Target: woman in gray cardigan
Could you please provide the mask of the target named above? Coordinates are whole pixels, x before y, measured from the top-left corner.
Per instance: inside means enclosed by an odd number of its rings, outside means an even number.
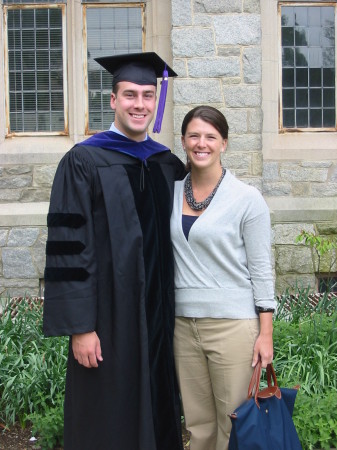
[[[227,450],[231,424],[228,415],[245,400],[253,368],[260,357],[264,368],[273,359],[272,316],[275,307],[270,250],[270,219],[268,207],[258,190],[239,181],[229,170],[222,167],[220,156],[227,149],[228,125],[223,113],[209,106],[200,106],[190,111],[184,118],[182,126],[182,144],[186,153],[190,171],[185,180],[175,183],[174,207],[171,219],[171,231],[175,261],[175,280],[176,320],[174,341],[176,365],[187,429],[191,432],[190,450]]]

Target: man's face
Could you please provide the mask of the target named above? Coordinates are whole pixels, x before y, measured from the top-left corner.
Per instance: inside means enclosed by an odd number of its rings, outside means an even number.
[[[141,141],[145,138],[147,128],[153,118],[156,105],[156,87],[152,85],[138,85],[134,83],[125,81],[119,82],[117,87],[118,89],[117,94],[111,93],[111,107],[115,112],[115,126],[123,133],[132,140]]]

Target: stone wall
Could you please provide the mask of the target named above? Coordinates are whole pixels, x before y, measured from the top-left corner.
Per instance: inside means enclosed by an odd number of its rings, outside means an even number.
[[[0,226],[0,297],[11,295],[41,295],[41,281],[43,277],[45,262],[45,247],[47,231],[46,226],[23,226],[13,224],[13,226]],[[49,201],[51,187],[57,164],[10,164],[0,167],[0,203],[10,205],[16,203],[26,204],[28,211],[33,203]]]
[[[337,197],[337,161],[336,160],[312,161],[264,161],[263,168],[263,194],[266,196],[277,196],[310,197],[316,198],[327,197]]]
[[[239,177],[262,190],[262,173],[263,167],[261,135],[262,131],[261,62],[261,27],[258,1],[227,0],[219,2],[212,0],[195,0],[191,2],[180,0],[172,0],[172,16],[173,24],[172,37],[173,63],[174,69],[178,74],[178,78],[174,80],[174,130],[176,137],[175,151],[184,159],[180,141],[180,129],[183,117],[193,107],[202,104],[208,104],[218,108],[227,118],[229,125],[229,142],[225,157],[224,164]]]
[[[49,202],[51,185],[55,174],[56,168],[55,164],[50,165],[36,164],[23,164],[21,165],[5,165],[0,168],[0,203],[8,203],[17,202],[21,203],[40,202]]]
[[[47,231],[45,227],[16,227],[10,228],[0,227],[0,234],[1,261],[0,270],[0,297],[5,297],[10,294],[12,296],[28,294],[31,295],[40,295],[40,281],[43,277],[45,262],[45,247]]]

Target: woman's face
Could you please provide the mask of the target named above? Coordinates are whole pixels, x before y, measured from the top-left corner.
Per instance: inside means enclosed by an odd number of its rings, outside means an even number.
[[[193,118],[190,122],[187,127],[185,135],[182,138],[182,143],[192,167],[200,169],[203,168],[210,168],[214,167],[218,168],[220,164],[220,154],[225,151],[227,144],[227,139],[224,139],[218,131],[210,124],[199,118]]]

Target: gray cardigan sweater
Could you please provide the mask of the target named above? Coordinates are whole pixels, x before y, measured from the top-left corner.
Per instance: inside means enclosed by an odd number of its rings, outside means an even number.
[[[184,180],[175,183],[174,206],[171,218],[171,233],[175,262],[175,288],[176,316],[200,318],[205,317],[216,318],[247,319],[259,317],[254,306],[275,308],[272,269],[271,265],[270,216],[268,208],[262,196],[256,188],[247,185],[237,179],[227,170],[225,176],[209,206],[192,225],[187,242],[182,227],[182,212],[184,189]]]

